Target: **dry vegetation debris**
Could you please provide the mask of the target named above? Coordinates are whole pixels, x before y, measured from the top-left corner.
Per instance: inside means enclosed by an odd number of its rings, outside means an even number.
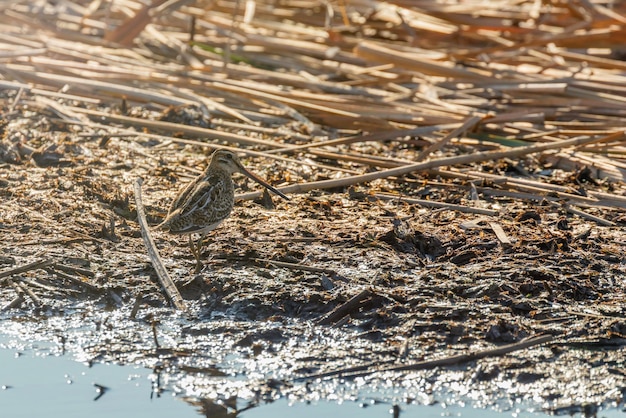
[[[241,183],[243,201],[209,246],[207,267],[199,276],[189,276],[191,261],[183,241],[164,235],[155,236],[165,263],[184,298],[194,304],[202,319],[216,313],[246,320],[330,324],[347,332],[357,330],[361,342],[343,341],[345,352],[356,345],[373,361],[414,362],[439,353],[448,356],[543,335],[553,336],[550,348],[494,359],[465,358],[477,362],[458,378],[494,395],[499,379],[514,381],[553,405],[575,406],[579,402],[622,402],[624,391],[626,196],[626,69],[623,40],[626,36],[626,3],[589,1],[348,2],[156,1],[152,3],[133,1],[17,1],[0,5],[0,105],[2,110],[0,150],[0,276],[2,307],[7,319],[34,312],[58,315],[87,301],[119,309],[133,305],[132,314],[166,304],[145,253],[136,219],[132,182],[142,176],[148,221],[156,224],[178,188],[202,168],[211,149],[227,146],[246,154],[253,169],[294,198],[269,212],[248,201],[262,196]],[[349,367],[344,355],[322,359],[324,344],[311,344],[310,363],[293,368],[316,376]],[[242,329],[231,350],[249,349],[256,355],[271,338]],[[297,338],[296,327],[283,332]],[[554,367],[548,377],[543,361]],[[575,351],[576,346],[600,351]]]

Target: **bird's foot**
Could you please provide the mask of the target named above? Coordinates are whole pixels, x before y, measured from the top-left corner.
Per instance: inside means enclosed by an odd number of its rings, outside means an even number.
[[[194,272],[194,274],[197,274],[201,272],[203,265],[199,258],[197,259],[196,260],[196,266]]]

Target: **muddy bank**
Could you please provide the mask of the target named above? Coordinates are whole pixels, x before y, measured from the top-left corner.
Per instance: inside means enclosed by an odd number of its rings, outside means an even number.
[[[144,199],[153,225],[162,217],[173,193],[184,181],[185,167],[203,167],[202,150],[187,149],[173,158],[185,158],[184,166],[157,160],[145,165],[143,154],[155,152],[154,143],[112,138],[105,145],[64,131],[55,151],[64,163],[40,168],[32,156],[0,166],[3,179],[2,305],[5,328],[29,338],[53,338],[88,361],[138,362],[162,371],[169,385],[194,397],[218,399],[233,397],[262,400],[280,396],[332,398],[338,390],[348,399],[395,388],[389,402],[438,402],[443,396],[473,399],[480,404],[501,404],[522,398],[550,408],[578,408],[582,403],[609,405],[622,399],[624,279],[623,226],[602,227],[547,203],[525,204],[486,196],[468,206],[495,210],[492,216],[423,207],[397,199],[383,200],[375,196],[377,191],[428,194],[438,201],[467,202],[465,187],[424,175],[418,182],[384,181],[344,190],[293,195],[290,202],[275,201],[276,208],[267,210],[260,202],[240,201],[231,218],[211,236],[204,252],[204,270],[193,275],[194,262],[185,239],[152,232],[165,264],[190,309],[190,315],[177,314],[168,304],[149,261],[135,220],[132,181],[138,176],[145,178]],[[476,353],[541,335],[554,336],[550,343],[506,354],[414,371],[375,371],[383,368]],[[281,178],[291,166],[249,158],[247,165],[271,179]],[[601,215],[622,224],[620,211]],[[36,260],[42,262],[21,273],[17,269]],[[500,240],[494,228],[506,235],[507,243]],[[356,375],[346,383],[342,375]]]
[[[386,14],[358,4],[334,16],[285,4],[256,9],[255,19],[233,26],[234,4],[181,6],[172,13],[148,14],[137,4],[131,9],[40,6],[17,2],[1,18],[8,35],[0,39],[0,110],[0,307],[4,332],[28,339],[49,339],[84,360],[143,364],[161,374],[164,389],[175,390],[197,402],[263,402],[282,396],[297,399],[355,399],[371,397],[394,403],[472,402],[511,409],[518,400],[558,413],[593,412],[597,406],[623,407],[626,373],[624,364],[626,263],[623,99],[612,92],[625,81],[616,40],[621,30],[601,6],[587,12],[589,28],[567,38],[581,17],[568,8],[544,10],[555,42],[546,47],[544,26],[526,20],[514,31],[487,38],[478,28],[494,30],[531,7],[521,3],[516,16],[497,10],[439,10],[395,5],[405,20],[399,23]],[[140,177],[148,223],[158,225],[178,190],[203,169],[214,148],[227,146],[241,153],[244,165],[290,195],[290,202],[262,197],[256,184],[237,176],[240,199],[231,217],[209,236],[198,275],[186,239],[152,230],[160,256],[189,309],[183,314],[170,306],[149,259],[138,227],[133,184]],[[294,34],[300,43],[283,44],[284,30]],[[141,30],[131,35],[119,29],[135,24]],[[428,14],[430,25],[423,26],[415,13]],[[461,23],[472,17],[476,27]]]

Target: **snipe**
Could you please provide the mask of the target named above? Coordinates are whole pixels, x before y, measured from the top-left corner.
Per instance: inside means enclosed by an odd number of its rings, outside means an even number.
[[[166,219],[157,227],[173,234],[182,235],[189,235],[189,243],[191,251],[196,260],[196,272],[200,271],[201,267],[200,257],[204,239],[207,233],[218,227],[230,214],[234,205],[234,186],[231,175],[238,172],[243,174],[262,185],[274,193],[288,200],[287,196],[245,168],[235,153],[227,150],[219,149],[212,154],[207,168],[184,188],[180,192],[171,204]],[[200,237],[194,245],[192,234],[199,234]]]

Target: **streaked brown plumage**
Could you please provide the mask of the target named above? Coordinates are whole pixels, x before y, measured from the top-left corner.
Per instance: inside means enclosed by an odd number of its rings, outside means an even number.
[[[289,199],[287,196],[244,168],[236,154],[227,150],[219,149],[212,154],[207,168],[178,194],[170,206],[167,217],[158,227],[173,234],[184,235],[189,235],[190,245],[191,250],[197,262],[196,271],[201,269],[200,256],[203,240],[206,234],[219,226],[230,214],[234,205],[234,187],[231,175],[236,172],[242,173],[285,199]],[[200,238],[194,246],[192,238],[193,233],[200,234]]]

